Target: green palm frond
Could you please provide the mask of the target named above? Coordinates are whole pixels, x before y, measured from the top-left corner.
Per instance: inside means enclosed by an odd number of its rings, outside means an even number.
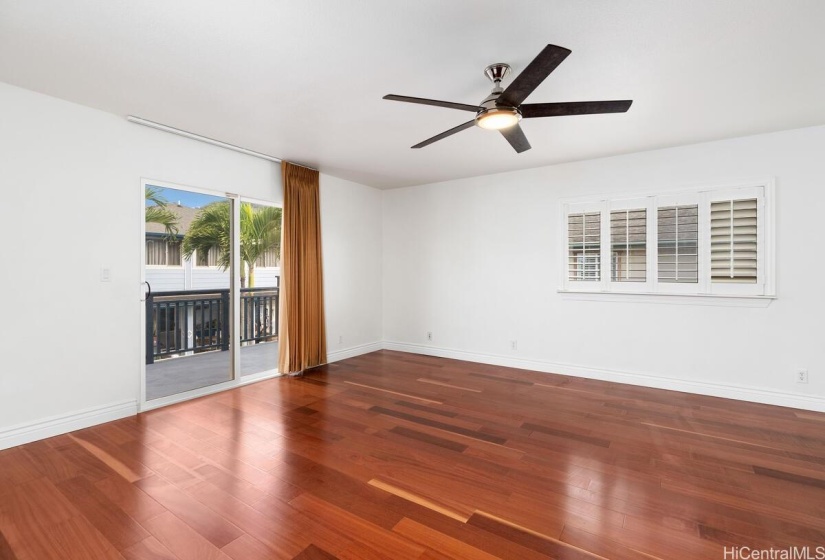
[[[156,223],[161,225],[165,228],[167,237],[172,237],[178,234],[178,223],[179,217],[167,207],[168,201],[161,195],[160,189],[153,187],[145,186],[145,199],[146,203],[145,212],[145,223]]]
[[[218,250],[218,264],[223,271],[230,267],[230,213],[229,201],[223,201],[210,204],[201,209],[194,219],[185,235],[182,247],[185,258],[190,259],[196,251],[202,254],[207,254],[210,249]]]
[[[281,231],[281,218],[282,212],[280,208],[254,206],[249,203],[242,203],[240,209],[240,258],[244,266],[241,271],[242,281],[246,280],[248,270],[248,287],[254,287],[254,273],[257,262],[262,255],[272,250],[280,253]],[[204,255],[210,250],[218,250],[218,264],[223,271],[230,267],[230,206],[228,201],[221,201],[206,206],[197,214],[185,236],[182,247],[184,255],[188,260],[197,252]]]
[[[281,209],[270,207],[254,207],[248,203],[243,203],[241,207],[241,238],[242,258],[245,262],[254,264],[262,255],[273,249],[280,252],[281,230]]]

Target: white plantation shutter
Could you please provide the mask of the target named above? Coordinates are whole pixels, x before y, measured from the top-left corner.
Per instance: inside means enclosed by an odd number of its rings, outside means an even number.
[[[596,212],[568,214],[568,279],[572,281],[601,281],[601,212]]]
[[[598,300],[601,294],[656,295],[709,297],[725,304],[738,305],[733,298],[776,298],[775,219],[775,187],[771,178],[735,184],[642,195],[580,197],[561,201],[561,245],[559,249],[561,291],[595,295],[591,299]]]
[[[658,207],[658,281],[662,283],[698,283],[698,263],[699,259],[698,232],[698,205]]]
[[[646,282],[647,239],[647,209],[615,210],[610,213],[611,251],[612,256],[611,271],[611,280],[615,282]]]
[[[711,281],[715,283],[756,283],[758,270],[757,254],[758,248],[758,201],[755,197],[747,199],[718,201],[711,202],[711,230],[710,234],[711,250]]]

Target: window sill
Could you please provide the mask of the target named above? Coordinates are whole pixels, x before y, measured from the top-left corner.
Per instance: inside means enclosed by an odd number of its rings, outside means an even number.
[[[572,290],[558,289],[557,291],[564,300],[577,301],[602,301],[611,302],[673,304],[736,307],[767,308],[777,296],[753,295],[685,294],[638,292],[617,292]]]

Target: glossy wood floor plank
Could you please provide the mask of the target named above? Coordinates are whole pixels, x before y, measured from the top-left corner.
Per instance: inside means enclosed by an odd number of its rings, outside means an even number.
[[[722,558],[725,546],[775,547],[818,546],[825,542],[825,414],[381,350],[322,367],[303,377],[275,379],[0,452],[0,560],[98,559],[159,560],[357,559],[404,558],[420,560],[517,558],[527,560],[550,558],[628,560]]]

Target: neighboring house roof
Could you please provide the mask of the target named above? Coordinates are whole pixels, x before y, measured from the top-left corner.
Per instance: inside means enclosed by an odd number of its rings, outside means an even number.
[[[166,207],[179,216],[177,227],[178,229],[178,237],[182,237],[185,234],[201,208],[192,208],[179,205],[170,202]],[[162,224],[152,223],[147,222],[145,230],[147,234],[166,234],[166,230]]]

